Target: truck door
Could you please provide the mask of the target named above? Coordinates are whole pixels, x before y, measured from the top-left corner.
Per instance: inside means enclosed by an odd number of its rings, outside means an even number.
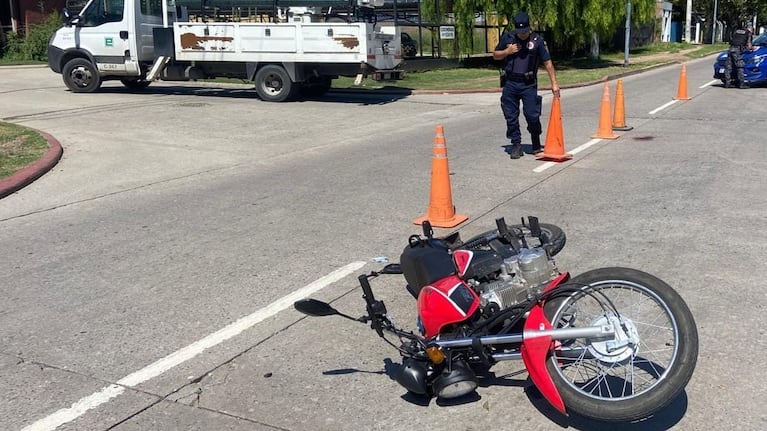
[[[102,75],[137,75],[137,64],[132,58],[129,36],[131,32],[133,16],[133,9],[125,11],[126,0],[91,0],[81,12],[77,22],[76,41],[78,48],[88,51],[93,55],[98,68]],[[132,5],[132,0],[126,2]]]
[[[137,58],[139,62],[150,63],[155,60],[153,38],[153,28],[159,27],[163,27],[163,0],[135,0],[137,6],[135,10],[136,18],[135,38],[137,45],[135,49]],[[175,18],[175,5],[174,0],[168,0],[168,21],[171,26]]]

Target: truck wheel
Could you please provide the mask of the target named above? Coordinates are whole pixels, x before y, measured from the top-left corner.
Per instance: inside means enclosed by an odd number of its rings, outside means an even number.
[[[292,82],[288,74],[283,67],[276,65],[266,65],[257,72],[255,78],[255,85],[257,93],[262,100],[272,102],[282,102],[293,98],[300,87],[301,86]]]
[[[96,66],[86,59],[82,58],[75,58],[66,63],[62,71],[63,80],[66,85],[72,92],[81,93],[88,93],[96,91],[100,87],[102,82]]]
[[[142,90],[148,87],[151,82],[149,81],[133,78],[124,78],[120,79],[121,83],[128,89],[132,91],[137,91]]]

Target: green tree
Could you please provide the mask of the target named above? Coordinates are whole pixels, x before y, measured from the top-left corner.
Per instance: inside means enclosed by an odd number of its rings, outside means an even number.
[[[423,0],[421,12],[424,19],[436,24],[440,24],[445,13],[452,12],[462,51],[466,52],[470,45],[476,12],[497,13],[501,22],[505,18],[510,24],[518,11],[525,11],[530,15],[532,28],[539,31],[547,31],[550,43],[559,49],[574,52],[590,45],[598,45],[600,40],[611,37],[625,25],[627,0]],[[655,0],[632,0],[631,22],[635,25],[644,24],[655,19]]]

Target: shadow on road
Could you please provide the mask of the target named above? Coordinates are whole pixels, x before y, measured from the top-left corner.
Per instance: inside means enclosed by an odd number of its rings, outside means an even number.
[[[633,422],[607,422],[599,421],[574,414],[566,416],[553,408],[543,397],[536,387],[532,384],[526,388],[525,392],[535,408],[553,422],[562,427],[586,431],[612,431],[616,430],[627,431],[666,430],[671,428],[683,418],[687,410],[688,403],[685,391],[666,407],[651,417],[644,420]]]
[[[251,88],[231,88],[196,86],[152,86],[139,91],[132,91],[123,87],[113,86],[103,87],[96,93],[119,94],[127,94],[132,93],[148,95],[181,95],[205,97],[238,98],[260,100],[255,89]],[[302,103],[312,101],[332,103],[343,103],[365,105],[382,105],[398,101],[409,96],[413,92],[399,89],[395,90],[385,88],[378,90],[332,90],[320,97],[307,97],[286,103]]]

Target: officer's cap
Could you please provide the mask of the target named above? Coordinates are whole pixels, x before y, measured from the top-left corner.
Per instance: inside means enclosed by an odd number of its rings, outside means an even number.
[[[529,24],[529,15],[525,12],[518,12],[514,18],[514,23],[515,33],[529,33],[530,29]]]

